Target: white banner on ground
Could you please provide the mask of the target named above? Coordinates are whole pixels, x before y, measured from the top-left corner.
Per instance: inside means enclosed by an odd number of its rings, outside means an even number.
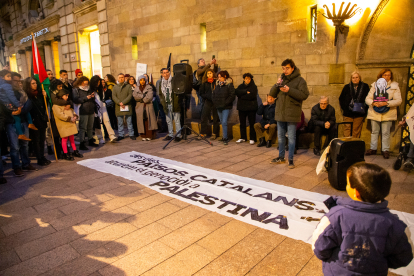
[[[288,237],[310,243],[312,234],[318,223],[315,219],[319,219],[328,211],[323,202],[330,196],[311,192],[217,171],[137,152],[129,152],[97,159],[88,159],[77,163],[95,170],[119,176],[139,183],[161,193],[200,207],[274,232]],[[391,211],[408,225],[408,231],[414,231],[414,215],[396,211]],[[412,262],[409,267],[395,271],[402,275],[414,275],[414,263]],[[409,234],[412,242],[414,236]]]

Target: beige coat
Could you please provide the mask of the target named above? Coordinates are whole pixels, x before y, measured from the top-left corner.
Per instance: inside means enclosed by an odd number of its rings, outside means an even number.
[[[136,86],[133,92],[133,96],[137,103],[136,104],[135,110],[137,118],[137,125],[139,133],[145,133],[144,118],[143,114],[144,112],[144,104],[146,110],[148,121],[148,130],[155,130],[158,128],[157,123],[157,117],[155,113],[152,101],[153,101],[154,94],[153,90],[151,86],[147,84],[145,87],[143,92],[140,91],[139,86]]]
[[[72,116],[76,115],[73,110],[73,109],[66,110],[65,111],[64,106],[53,105],[53,107],[52,107],[55,120],[58,131],[61,138],[64,138],[78,133],[77,129],[76,124],[71,122]]]
[[[389,98],[388,106],[391,107],[389,111],[385,113],[377,113],[372,106],[373,102],[373,98],[375,91],[375,82],[371,85],[371,89],[365,101],[365,102],[369,107],[367,119],[374,120],[379,122],[386,121],[393,121],[397,120],[397,110],[399,106],[400,106],[402,102],[401,93],[397,82],[389,82],[387,88],[392,87],[386,91],[388,92]]]

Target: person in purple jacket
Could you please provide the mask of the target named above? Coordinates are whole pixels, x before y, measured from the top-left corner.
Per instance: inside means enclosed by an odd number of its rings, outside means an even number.
[[[382,275],[387,276],[389,267],[394,269],[406,266],[412,261],[413,257],[412,249],[405,232],[407,225],[399,219],[397,215],[392,214],[387,207],[388,203],[384,198],[389,194],[391,183],[391,177],[386,170],[375,164],[360,162],[351,166],[347,172],[347,179],[348,183],[346,189],[350,198],[331,197],[324,202],[330,210],[321,220],[313,234],[312,241],[312,248],[316,256],[323,261],[323,275]]]

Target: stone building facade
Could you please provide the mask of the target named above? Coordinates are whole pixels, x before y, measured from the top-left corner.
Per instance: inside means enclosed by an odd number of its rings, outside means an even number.
[[[23,28],[18,17],[27,18],[30,4],[39,0],[8,0],[9,4],[1,6],[1,15],[8,11],[10,27],[2,27],[2,31],[12,32],[13,39],[7,42],[7,55],[15,54],[19,71],[25,74],[30,41],[20,44],[20,40],[30,32],[49,27],[50,32],[37,38],[37,42],[57,40],[60,66],[73,74],[76,68],[81,68],[92,73],[91,54],[88,60],[87,50],[83,45],[90,44],[87,34],[97,26],[99,37],[102,75],[109,73],[116,75],[120,72],[135,75],[137,63],[147,64],[147,72],[152,73],[155,79],[159,79],[159,70],[167,65],[168,55],[172,52],[172,65],[187,58],[195,71],[197,59],[202,57],[208,61],[215,55],[220,68],[229,72],[236,85],[241,84],[243,73],[250,72],[259,88],[260,97],[264,99],[282,72],[280,64],[285,58],[292,58],[308,83],[311,95],[303,104],[305,115],[309,119],[311,109],[322,95],[329,96],[331,104],[336,108],[338,121],[342,121],[338,99],[344,85],[350,82],[350,73],[358,69],[366,83],[372,84],[381,68],[391,67],[402,92],[402,98],[406,99],[410,67],[413,63],[412,52],[414,41],[414,19],[412,15],[414,0],[383,0],[345,1],[358,5],[361,9],[354,17],[344,22],[350,27],[347,35],[340,35],[335,47],[335,29],[331,21],[323,16],[326,12],[325,5],[332,11],[332,3],[336,4],[337,13],[342,0],[249,0],[245,1],[155,0],[150,1],[134,0],[41,0],[45,18]],[[194,92],[189,117],[197,118],[196,96]],[[365,121],[363,138],[369,145],[370,137],[370,124]],[[394,152],[398,149],[400,136],[396,135],[392,141]],[[237,112],[234,107],[230,121],[237,122]],[[406,107],[402,104],[399,113],[400,118]],[[44,42],[45,56],[48,42]]]

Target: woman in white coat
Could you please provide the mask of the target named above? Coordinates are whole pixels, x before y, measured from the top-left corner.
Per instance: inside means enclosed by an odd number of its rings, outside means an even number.
[[[115,133],[111,125],[109,117],[104,99],[104,95],[102,83],[101,78],[96,75],[91,78],[90,85],[91,89],[95,92],[95,100],[97,108],[97,112],[95,116],[99,117],[101,123],[99,128],[95,128],[95,134],[99,137],[100,143],[104,144],[105,142],[103,128],[102,124],[105,125],[106,130],[109,136],[111,143],[115,143],[117,140],[115,136]]]
[[[393,121],[397,121],[397,110],[402,102],[401,94],[398,83],[394,81],[394,77],[392,71],[387,68],[381,70],[377,77],[377,82],[373,83],[370,91],[365,101],[365,102],[369,107],[367,119],[371,119],[371,123],[372,129],[370,149],[366,150],[366,155],[376,155],[378,144],[378,137],[381,128],[382,138],[382,154],[385,159],[389,158],[390,143],[391,137],[391,133],[390,133]],[[384,82],[383,89],[381,89],[381,82]]]

